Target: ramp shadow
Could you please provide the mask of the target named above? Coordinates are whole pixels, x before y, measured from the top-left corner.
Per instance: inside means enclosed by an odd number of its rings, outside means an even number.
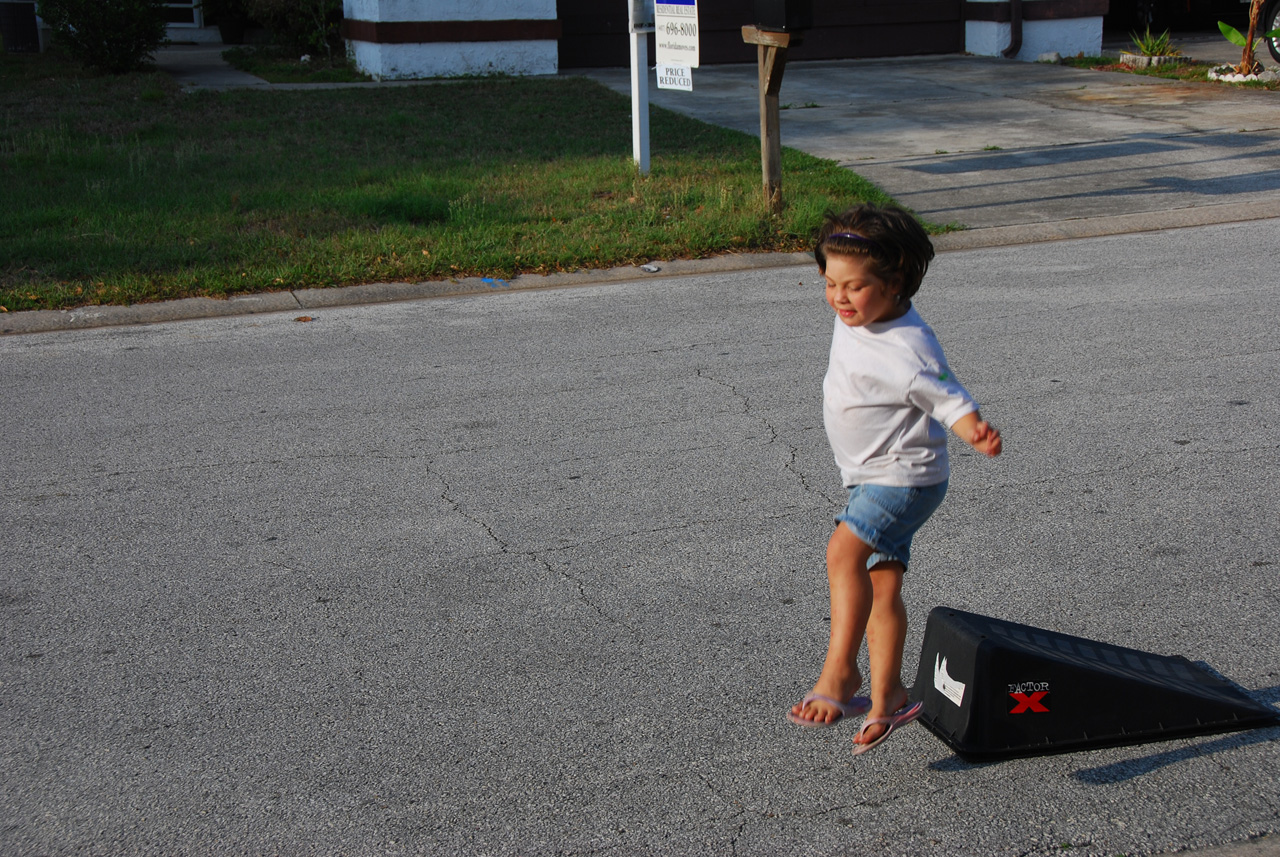
[[[1092,785],[1112,784],[1132,780],[1168,766],[1191,759],[1248,746],[1280,740],[1280,727],[1269,727],[1220,737],[1202,744],[1161,752],[1145,757],[1077,771],[1072,776],[1078,781]]]
[[[1128,781],[1174,764],[1191,759],[1248,746],[1280,740],[1280,727],[1268,727],[1224,735],[1199,744],[1164,751],[1140,758],[1081,770],[1074,772],[1073,777],[1081,782],[1093,785],[1102,785]],[[1219,678],[1232,684],[1256,701],[1274,707],[1280,700],[1280,686],[1251,691],[1243,688],[1220,673],[1205,661],[1196,661],[1197,665]]]

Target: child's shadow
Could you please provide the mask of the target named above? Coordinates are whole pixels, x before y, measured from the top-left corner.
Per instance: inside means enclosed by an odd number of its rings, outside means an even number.
[[[1127,781],[1182,761],[1237,748],[1280,740],[1280,725],[1227,734],[1202,744],[1163,751],[1144,757],[1076,771],[1071,775],[1078,780],[1093,786]],[[937,771],[955,772],[975,769],[999,762],[965,762],[956,756],[930,763],[930,769]],[[1280,704],[1280,686],[1245,692],[1254,700],[1269,706]]]

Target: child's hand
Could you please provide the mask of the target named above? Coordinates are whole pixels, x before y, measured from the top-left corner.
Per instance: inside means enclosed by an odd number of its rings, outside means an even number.
[[[960,438],[971,445],[978,451],[990,457],[994,457],[1002,453],[1002,439],[999,431],[988,423],[982,420],[980,414],[976,411],[966,415],[955,422],[952,429]]]
[[[968,441],[976,450],[990,457],[998,456],[1002,450],[1002,441],[1000,432],[988,423],[978,420],[975,425]]]

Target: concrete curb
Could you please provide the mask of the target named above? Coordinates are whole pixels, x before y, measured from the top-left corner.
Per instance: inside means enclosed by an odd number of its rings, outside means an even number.
[[[196,298],[123,306],[88,306],[67,310],[40,310],[0,314],[0,335],[46,332],[295,311],[489,293],[501,291],[566,288],[632,280],[653,275],[632,265],[603,270],[587,270],[547,275],[524,275],[509,281],[495,278],[471,278],[409,283],[384,282],[343,287],[307,289],[232,296],[226,299]],[[672,276],[812,264],[811,253],[767,253],[763,254],[737,254],[698,260],[679,260],[653,263],[665,276]]]
[[[1174,852],[1165,852],[1202,857],[1280,857],[1280,837],[1272,836],[1263,836],[1256,838],[1203,849]]]
[[[938,252],[975,249],[1158,231],[1280,218],[1280,197],[1244,203],[1229,203],[1160,211],[1110,215],[1100,217],[969,230],[937,236],[933,241]]]
[[[546,275],[522,275],[510,281],[491,278],[472,278],[410,283],[376,283],[353,286],[240,295],[225,299],[197,298],[124,306],[88,306],[67,310],[24,311],[0,314],[0,335],[38,333],[305,310],[490,293],[494,291],[568,288],[647,278],[653,275],[634,266]],[[938,252],[950,252],[1269,219],[1280,219],[1280,198],[1238,203],[960,231],[936,236],[932,239]],[[684,276],[813,264],[811,253],[728,254],[705,259],[653,262],[663,276]]]

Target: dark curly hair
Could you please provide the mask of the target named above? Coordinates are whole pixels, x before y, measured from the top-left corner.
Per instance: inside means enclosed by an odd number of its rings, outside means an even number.
[[[909,301],[917,291],[935,254],[933,246],[927,234],[913,216],[899,207],[862,204],[840,213],[828,211],[816,238],[814,253],[820,270],[825,272],[828,255],[865,257],[869,260],[871,272],[897,290],[902,303]]]

